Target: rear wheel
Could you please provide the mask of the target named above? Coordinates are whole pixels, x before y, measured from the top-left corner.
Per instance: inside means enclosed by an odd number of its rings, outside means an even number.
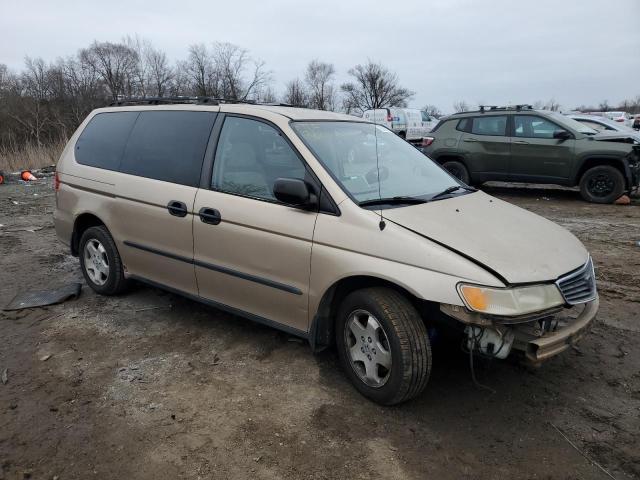
[[[456,161],[445,161],[442,165],[447,171],[467,185],[471,184],[470,183],[470,176],[468,171],[466,167],[462,162]]]
[[[584,200],[596,203],[612,203],[624,193],[625,185],[624,177],[620,171],[614,167],[609,165],[600,165],[589,169],[583,175],[580,181],[580,191]]]
[[[392,405],[406,401],[420,394],[425,388],[429,378],[431,366],[431,347],[425,326],[419,314],[406,297],[396,291],[385,288],[369,288],[353,292],[345,298],[338,312],[336,331],[336,340],[341,363],[344,371],[359,392],[371,400],[384,405]]]
[[[113,295],[123,292],[129,284],[124,276],[124,269],[114,241],[106,227],[102,226],[95,226],[87,229],[81,236],[79,248],[79,254],[82,272],[87,284],[96,292],[103,295]]]

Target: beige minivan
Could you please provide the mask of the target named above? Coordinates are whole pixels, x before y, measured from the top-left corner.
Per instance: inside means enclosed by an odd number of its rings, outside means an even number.
[[[107,295],[122,293],[130,279],[144,282],[306,338],[315,351],[335,344],[345,373],[364,396],[385,405],[395,404],[419,395],[427,384],[432,363],[431,344],[436,331],[457,331],[468,354],[504,359],[511,353],[535,365],[567,349],[581,337],[596,315],[598,303],[592,259],[581,243],[570,232],[542,218],[463,184],[385,127],[347,115],[290,107],[179,99],[140,103],[132,102],[92,111],[69,141],[57,165],[55,223],[58,236],[80,260],[83,275],[92,290]]]

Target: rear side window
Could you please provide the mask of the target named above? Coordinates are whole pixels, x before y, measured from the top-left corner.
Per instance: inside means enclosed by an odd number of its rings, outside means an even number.
[[[479,135],[504,136],[506,134],[507,116],[490,116],[476,117],[472,118],[472,122],[471,133]]]
[[[148,178],[195,187],[199,182],[204,155],[216,114],[212,112],[172,111],[143,111],[140,115],[131,133],[120,168],[121,172]]]
[[[456,127],[457,130],[465,132],[470,132],[471,120],[470,118],[464,118],[460,120],[459,120]]]
[[[94,116],[85,128],[79,137],[75,147],[75,156],[77,163],[109,170],[118,170],[123,153],[131,130],[140,112],[130,112],[101,113]]]

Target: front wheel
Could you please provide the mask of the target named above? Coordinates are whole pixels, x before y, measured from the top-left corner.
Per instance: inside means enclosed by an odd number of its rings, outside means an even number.
[[[607,165],[601,165],[588,169],[582,176],[580,183],[580,191],[583,199],[589,202],[600,203],[605,204],[612,203],[624,193],[625,185],[625,181],[621,172],[613,166]]]
[[[336,342],[343,370],[359,392],[369,399],[384,405],[394,405],[408,400],[420,394],[425,388],[429,378],[431,366],[431,348],[426,328],[419,314],[407,298],[398,292],[387,288],[368,288],[353,292],[346,297],[339,309],[336,328]]]

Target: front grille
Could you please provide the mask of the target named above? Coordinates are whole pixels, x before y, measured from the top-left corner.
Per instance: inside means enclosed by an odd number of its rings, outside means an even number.
[[[568,304],[573,305],[588,302],[595,299],[597,295],[594,269],[592,260],[590,257],[588,262],[582,267],[558,279],[556,283],[563,297]]]

